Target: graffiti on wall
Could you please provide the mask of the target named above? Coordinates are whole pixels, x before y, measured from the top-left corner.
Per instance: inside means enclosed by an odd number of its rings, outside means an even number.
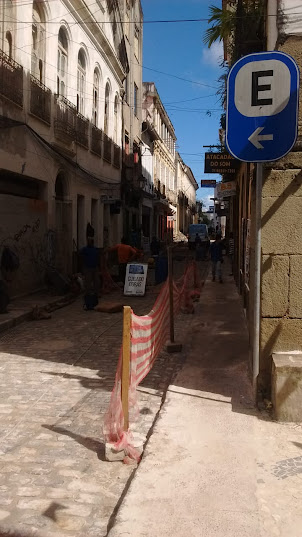
[[[33,268],[39,271],[54,267],[56,255],[56,233],[54,230],[48,229],[44,234],[37,236],[41,223],[39,218],[31,224],[25,224],[12,236],[8,236],[2,239],[0,243],[0,247],[1,251],[5,247],[9,247],[20,258],[20,268],[22,272],[22,259],[32,264]]]
[[[30,230],[34,233],[38,232],[40,225],[40,219],[38,218],[32,225],[28,224],[25,224],[14,236],[14,240],[17,242],[19,242],[22,237]]]

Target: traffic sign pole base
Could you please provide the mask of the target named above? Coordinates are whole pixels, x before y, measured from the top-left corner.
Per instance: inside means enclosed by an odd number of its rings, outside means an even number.
[[[173,342],[168,342],[166,346],[166,351],[169,353],[177,353],[182,351],[182,345],[181,343]]]

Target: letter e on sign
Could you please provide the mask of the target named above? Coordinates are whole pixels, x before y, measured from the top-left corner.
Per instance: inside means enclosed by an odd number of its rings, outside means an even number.
[[[271,116],[279,113],[287,106],[290,96],[290,92],[291,78],[289,68],[283,63],[276,60],[265,60],[267,61],[251,62],[243,66],[237,75],[235,82],[235,103],[236,107],[241,114],[248,117]]]

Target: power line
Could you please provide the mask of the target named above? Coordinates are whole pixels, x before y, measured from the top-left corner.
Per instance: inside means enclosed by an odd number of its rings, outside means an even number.
[[[220,88],[218,86],[214,86],[207,84],[195,81],[181,77],[178,76],[170,73],[168,73],[151,68],[142,65],[143,69],[146,69],[163,75],[168,76],[187,82],[201,86],[219,90],[218,89]]]
[[[145,69],[174,78],[187,82],[200,86],[204,87],[208,87],[217,90],[219,89],[219,87],[184,78],[173,74],[157,70],[146,66],[139,62],[138,61],[138,65],[144,69]],[[58,33],[54,34],[49,32],[49,35],[44,38],[45,40],[51,37],[57,37]],[[15,47],[15,49],[20,50],[25,53],[31,55],[31,52],[26,52],[23,48],[25,47]],[[69,40],[74,44],[82,45],[82,43],[73,40]],[[44,61],[44,63],[56,69],[58,67]],[[86,45],[88,49],[90,49],[94,51],[97,50],[96,47],[89,47]],[[74,77],[78,76],[68,72],[66,74]],[[69,26],[73,26],[78,24],[76,21]],[[52,18],[49,22],[55,22]],[[23,22],[18,20],[14,22]],[[87,82],[89,83],[93,85],[93,82]],[[54,24],[58,24],[57,20]],[[30,24],[31,26],[32,22],[31,20]],[[30,46],[29,44],[24,46]],[[95,5],[95,3],[91,5]],[[1,21],[4,23],[5,21]],[[82,22],[85,23],[85,21]],[[72,10],[75,11],[77,10]]]
[[[203,87],[207,87],[218,90],[220,88],[217,86],[215,86],[188,79],[169,73],[157,70],[146,66],[138,62],[138,65],[144,69],[145,69],[174,78]],[[24,51],[22,47],[15,47],[15,50],[19,50],[23,53],[31,56],[31,52]],[[44,64],[49,66],[57,70],[57,66],[50,63],[44,60]],[[65,74],[72,77],[77,78],[77,74],[69,73],[71,72],[66,72]],[[75,41],[69,40],[74,44],[82,45],[81,44]],[[93,47],[86,47],[94,51],[98,49]],[[86,80],[87,83],[93,86],[93,82]],[[44,77],[53,82],[55,81],[48,77]],[[56,37],[58,34],[51,34],[52,37]],[[105,89],[105,86],[102,88]]]
[[[134,20],[118,21],[122,24],[163,24],[186,23],[209,22],[209,18],[196,18],[192,19],[166,19],[150,20],[146,20],[140,21]],[[112,21],[77,21],[76,24],[112,24]],[[234,18],[239,20],[244,19],[248,19],[249,17],[253,18],[255,16],[247,14],[242,16],[234,16]],[[266,14],[263,18],[269,17],[273,17],[277,18],[279,14]],[[19,20],[18,23],[31,24],[33,21],[27,21]],[[301,15],[301,12],[294,12],[289,15]],[[57,23],[51,20],[47,23],[52,23],[56,24]],[[43,24],[42,22],[38,22],[38,24]],[[6,21],[0,21],[1,23]],[[30,5],[28,4],[22,4],[25,5]],[[73,10],[76,12],[77,10]]]

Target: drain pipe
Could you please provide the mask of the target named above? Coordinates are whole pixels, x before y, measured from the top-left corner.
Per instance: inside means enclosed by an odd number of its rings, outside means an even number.
[[[257,406],[257,384],[259,372],[260,336],[260,325],[261,303],[261,299],[260,295],[261,289],[261,212],[262,194],[263,172],[263,167],[262,163],[256,163],[256,194],[255,243],[255,270],[254,293],[254,322],[253,345],[253,390],[255,402]]]

